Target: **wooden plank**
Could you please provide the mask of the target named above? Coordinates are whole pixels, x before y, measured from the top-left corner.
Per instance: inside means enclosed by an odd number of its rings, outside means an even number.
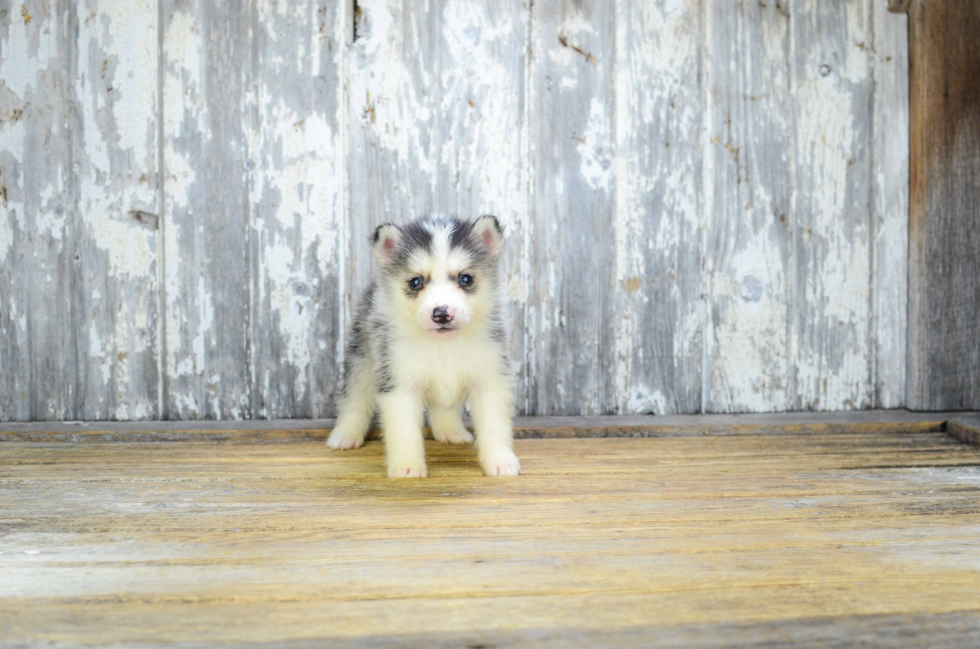
[[[510,481],[482,477],[470,448],[429,443],[434,477],[409,483],[384,478],[382,446],[372,443],[355,453],[329,454],[320,445],[116,444],[109,447],[32,444],[0,444],[0,480],[5,505],[0,523],[0,567],[6,582],[0,597],[0,634],[13,644],[279,643],[317,640],[342,647],[421,643],[434,646],[511,640],[557,646],[695,644],[807,642],[835,646],[861,643],[888,646],[901,626],[903,646],[969,645],[980,616],[979,567],[968,560],[980,521],[976,467],[980,453],[938,432],[902,436],[879,432],[859,435],[702,437],[655,440],[526,440],[516,443],[527,473]]]
[[[700,436],[761,435],[889,432],[897,434],[943,430],[944,421],[939,418],[903,422],[879,421],[836,423],[821,422],[765,425],[728,423],[701,424],[599,421],[592,424],[548,422],[549,418],[515,418],[513,435],[518,439],[602,438],[619,437],[642,438]],[[82,428],[56,428],[50,425],[18,428],[6,426],[0,431],[0,442],[131,442],[178,441],[267,442],[291,443],[316,440],[325,441],[333,425],[333,420],[303,420],[299,426],[288,425],[291,420],[271,421],[268,427],[243,428],[238,425],[244,422],[220,422],[214,427],[185,426],[156,428],[143,426],[144,422],[128,426],[113,427],[98,425]],[[368,432],[368,440],[381,440],[381,430],[374,429]],[[425,435],[430,436],[430,429],[422,429]]]
[[[87,3],[79,9],[71,78],[74,88],[75,108],[72,124],[72,170],[76,179],[75,260],[73,264],[73,331],[78,359],[75,418],[86,420],[158,418],[157,251],[158,240],[157,113],[158,32],[156,3],[145,0],[123,6],[104,1]]]
[[[197,0],[190,2],[166,0],[163,6],[163,117],[165,198],[162,222],[165,306],[164,377],[165,404],[162,415],[166,418],[246,418],[252,410],[249,370],[250,287],[249,198],[247,190],[248,160],[245,96],[249,81],[250,44],[248,7],[237,4],[218,4]]]
[[[347,231],[344,198],[346,176],[341,128],[345,107],[343,97],[342,59],[349,27],[343,4],[318,0],[297,3],[269,1],[255,2],[252,18],[252,73],[248,109],[250,141],[249,149],[251,224],[252,330],[250,337],[252,388],[251,416],[261,418],[323,417],[335,415],[342,349],[346,280]]]
[[[790,155],[795,136],[792,115],[789,6],[780,0],[754,3],[709,3],[705,5],[705,150],[704,175],[705,207],[703,268],[706,297],[703,412],[735,412],[792,409],[794,390],[790,352],[793,254],[792,247],[793,212]]]
[[[907,404],[914,409],[971,409],[980,403],[980,244],[977,216],[980,212],[980,92],[975,79],[980,60],[980,46],[971,27],[980,19],[980,6],[968,0],[958,0],[940,3],[913,2],[910,14],[910,107],[911,193],[909,257],[909,330]]]
[[[980,617],[977,608],[938,605],[939,596],[930,589],[923,599],[935,611],[917,612],[911,604],[896,607],[898,612],[882,614],[861,602],[860,612],[849,613],[841,607],[837,615],[800,618],[789,613],[808,606],[825,611],[828,600],[812,596],[808,587],[796,594],[777,596],[766,593],[756,602],[773,607],[768,621],[744,617],[719,625],[705,613],[670,619],[703,603],[704,592],[646,595],[486,598],[482,600],[384,601],[385,616],[378,616],[379,602],[285,602],[272,608],[265,604],[242,603],[171,601],[148,606],[138,602],[104,602],[86,619],[77,618],[78,604],[57,604],[40,611],[34,601],[0,610],[10,614],[9,637],[36,639],[23,646],[45,646],[55,633],[32,631],[37,628],[70,629],[77,643],[159,642],[160,619],[182,619],[182,628],[167,629],[166,637],[180,646],[227,646],[250,643],[269,648],[321,643],[340,648],[408,646],[443,647],[479,646],[576,647],[615,646],[619,647],[738,646],[789,648],[804,642],[807,646],[843,648],[872,646],[889,647],[955,648],[975,645]],[[753,600],[751,592],[739,591],[712,600],[712,605],[735,609]],[[518,628],[485,627],[486,620],[520,620]],[[213,621],[237,619],[236,623],[218,629]]]
[[[906,353],[907,348],[909,171],[908,142],[908,17],[889,13],[882,2],[872,2],[874,29],[873,63],[874,85],[873,108],[873,192],[872,287],[874,303],[874,407],[895,408],[905,405]]]
[[[519,438],[654,437],[688,436],[805,434],[890,432],[894,434],[913,432],[941,431],[946,422],[968,418],[976,413],[917,413],[906,411],[850,411],[833,413],[820,412],[720,415],[554,417],[515,417],[515,435]],[[291,420],[215,421],[97,422],[65,422],[5,423],[0,426],[0,442],[34,441],[41,442],[112,442],[177,441],[300,442],[324,439],[335,423],[332,419]],[[372,438],[377,438],[377,431],[373,431]]]
[[[873,43],[869,0],[849,0],[834,4],[809,0],[794,3],[790,10],[794,47],[792,54],[793,112],[796,127],[795,154],[792,160],[794,190],[793,209],[794,294],[792,356],[795,378],[795,409],[854,409],[870,407],[874,401],[872,370],[874,362],[871,240],[874,224],[871,210],[873,85],[871,51]]]
[[[948,422],[946,430],[950,435],[964,443],[980,448],[980,414],[974,413],[962,413],[952,420]]]
[[[546,0],[533,3],[531,18],[529,92],[530,251],[528,313],[528,412],[539,415],[566,414],[572,415],[611,414],[617,407],[614,353],[619,317],[615,311],[616,253],[608,222],[615,209],[614,58],[614,3],[595,1]]]
[[[347,75],[350,183],[350,230],[348,236],[352,275],[348,284],[348,325],[375,263],[367,241],[376,226],[386,222],[402,222],[424,213],[445,212],[468,218],[487,213],[498,215],[506,231],[502,279],[513,310],[512,350],[521,385],[524,381],[524,345],[527,262],[526,249],[527,180],[522,170],[522,157],[527,135],[525,120],[525,61],[527,17],[523,2],[448,4],[436,12],[423,5],[392,0],[357,2],[358,36],[351,49]],[[523,411],[523,395],[516,402]]]
[[[700,210],[702,158],[700,68],[702,61],[701,4],[692,0],[673,6],[630,0],[616,2],[615,66],[616,180],[615,218],[617,325],[615,342],[616,412],[665,414],[695,412],[701,409],[703,310],[700,264],[701,254]]]
[[[71,84],[69,78],[73,44],[72,33],[73,12],[69,3],[26,2],[0,4],[0,167],[0,332],[0,420],[72,419],[75,414],[76,349],[72,328],[73,277],[75,243],[71,139],[68,128],[71,112]]]

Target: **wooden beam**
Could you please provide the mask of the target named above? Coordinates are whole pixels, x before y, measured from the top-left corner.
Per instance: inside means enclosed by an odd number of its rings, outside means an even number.
[[[907,406],[914,409],[968,409],[980,406],[980,208],[980,54],[980,40],[976,39],[975,26],[980,23],[980,4],[973,0],[915,3],[910,12],[910,187],[909,280],[909,329]]]
[[[911,0],[888,0],[888,11],[895,13],[908,13],[911,4]]]
[[[809,412],[651,416],[647,415],[550,417],[516,417],[514,421],[515,437],[527,439],[552,438],[652,437],[724,436],[751,434],[763,435],[832,433],[839,434],[882,432],[899,433],[944,431],[955,421],[980,428],[980,413],[917,413],[904,410],[873,410],[869,411]],[[0,442],[233,442],[248,443],[324,441],[335,423],[332,419],[286,419],[278,420],[223,421],[217,420],[132,422],[116,421],[86,422],[0,422]],[[379,439],[378,431],[372,431],[369,439]]]
[[[963,442],[980,448],[980,414],[976,413],[966,413],[950,420],[946,424],[946,432],[953,437]]]

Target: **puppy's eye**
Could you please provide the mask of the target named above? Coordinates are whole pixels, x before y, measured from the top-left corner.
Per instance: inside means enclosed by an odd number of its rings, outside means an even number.
[[[423,287],[424,282],[421,276],[417,276],[410,279],[408,283],[410,289],[417,291]]]
[[[471,286],[474,282],[474,278],[470,275],[465,273],[460,275],[458,279],[459,285],[463,287],[467,287]]]

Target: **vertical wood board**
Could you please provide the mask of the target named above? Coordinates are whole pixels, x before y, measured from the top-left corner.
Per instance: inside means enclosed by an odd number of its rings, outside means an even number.
[[[790,353],[793,251],[792,246],[792,154],[794,143],[790,60],[792,44],[789,8],[785,0],[754,3],[707,3],[705,17],[705,151],[704,172],[705,202],[703,276],[706,297],[703,408],[705,412],[735,412],[791,409],[794,391]]]
[[[910,142],[911,156],[909,254],[909,294],[907,403],[912,409],[980,409],[980,85],[976,84],[980,61],[980,44],[974,30],[980,19],[980,5],[970,0],[950,0],[946,2],[913,2],[910,15]]]
[[[245,105],[251,59],[248,6],[195,1],[164,0],[163,69],[164,177],[165,332],[164,385],[166,398],[163,416],[173,419],[239,419],[251,416],[251,380],[249,371],[250,295],[248,159]]]
[[[615,309],[616,251],[610,220],[615,212],[616,177],[614,115],[614,3],[541,0],[532,4],[529,105],[530,245],[528,316],[529,411],[538,414],[607,414],[616,410],[617,400],[613,349],[618,325]]]
[[[701,406],[703,336],[701,283],[702,115],[701,103],[702,39],[701,3],[694,1],[661,5],[634,0],[616,2],[614,118],[616,191],[614,224],[616,283],[611,289],[617,298],[612,318],[616,324],[615,349],[605,353],[615,353],[615,408],[617,412],[666,414],[698,411]]]
[[[251,15],[252,71],[248,94],[251,229],[252,325],[250,334],[253,418],[334,417],[339,378],[346,268],[344,188],[346,178],[342,132],[342,61],[349,24],[342,4],[320,0],[295,3],[266,0],[255,0]]]
[[[833,4],[817,0],[796,0],[789,9],[792,33],[793,116],[796,130],[793,165],[793,194],[794,262],[792,359],[795,375],[795,410],[833,410],[867,408],[873,405],[872,373],[874,346],[873,306],[871,293],[872,183],[872,63],[871,0],[842,0]]]
[[[889,12],[884,2],[873,2],[874,46],[871,54],[874,60],[873,168],[872,172],[874,235],[873,244],[874,350],[875,408],[896,408],[905,405],[908,287],[909,144],[908,49],[908,16]]]
[[[43,420],[71,419],[75,416],[76,350],[72,311],[74,270],[82,260],[76,258],[73,223],[75,182],[71,161],[69,121],[71,117],[72,12],[68,2],[50,3],[38,1],[0,2],[0,333],[0,420],[20,419]]]
[[[77,186],[75,198],[75,257],[73,265],[73,334],[77,348],[78,366],[76,419],[89,420],[159,418],[158,406],[157,285],[158,192],[157,97],[157,2],[117,2],[110,0],[88,0],[77,5],[74,32],[77,38],[71,78],[74,92],[72,131],[72,169]]]

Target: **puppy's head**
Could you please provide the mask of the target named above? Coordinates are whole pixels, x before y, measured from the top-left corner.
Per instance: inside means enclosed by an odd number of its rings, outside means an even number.
[[[399,318],[404,322],[410,322],[436,338],[450,338],[469,325],[484,322],[492,305],[497,279],[496,266],[502,246],[502,229],[495,216],[483,216],[473,221],[462,221],[448,216],[429,216],[398,227],[387,223],[377,228],[373,237],[373,248],[382,270],[383,281],[387,283]]]

